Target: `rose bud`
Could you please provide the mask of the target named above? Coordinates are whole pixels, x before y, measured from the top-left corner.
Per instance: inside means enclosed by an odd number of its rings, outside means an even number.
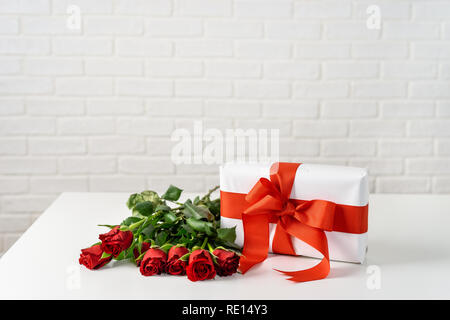
[[[199,281],[213,279],[216,275],[216,273],[212,259],[208,251],[202,249],[198,249],[191,253],[189,259],[189,263],[186,269],[186,272],[189,280],[194,281]]]
[[[240,257],[234,252],[226,250],[220,249],[215,249],[212,254],[216,256],[216,271],[219,276],[228,276],[236,273],[239,265],[239,261]]]
[[[151,244],[146,242],[142,242],[142,245],[140,253],[137,247],[134,248],[133,253],[134,257],[136,261],[137,266],[140,266],[142,258],[138,260],[137,259],[151,247]]]
[[[102,242],[101,246],[102,246],[103,251],[116,257],[123,251],[129,248],[133,240],[133,233],[130,231],[120,231],[120,226],[116,226],[107,233],[99,235],[99,238]]]
[[[154,248],[149,248],[145,254],[140,265],[140,271],[142,275],[147,276],[152,276],[158,274],[160,274],[164,271],[167,260],[167,255],[163,250]]]
[[[166,265],[166,273],[173,275],[185,275],[186,273],[186,268],[187,264],[186,261],[180,260],[180,258],[190,252],[189,251],[186,247],[181,246],[181,247],[174,246],[169,250],[168,255],[168,261]]]
[[[80,264],[91,270],[95,270],[100,268],[111,261],[112,257],[113,256],[109,256],[108,258],[101,259],[102,255],[103,255],[103,251],[100,244],[81,250],[79,261]]]

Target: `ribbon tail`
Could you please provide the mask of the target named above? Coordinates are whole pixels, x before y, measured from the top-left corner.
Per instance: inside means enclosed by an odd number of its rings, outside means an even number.
[[[242,217],[245,237],[244,240],[244,246],[241,259],[240,260],[239,270],[244,274],[255,265],[262,262],[267,258],[269,246],[269,216],[264,214],[260,215],[249,215],[243,214]]]
[[[278,224],[277,224],[273,241],[272,242],[272,252],[274,253],[290,255],[296,255],[296,253],[293,247],[290,234],[289,234]]]
[[[327,238],[325,232],[319,229],[300,223],[292,218],[284,222],[279,223],[287,233],[303,241],[317,250],[324,256],[320,263],[313,267],[305,270],[295,271],[287,271],[275,270],[291,277],[292,278],[287,279],[296,282],[303,282],[317,280],[325,278],[329,275],[330,268],[328,246]]]

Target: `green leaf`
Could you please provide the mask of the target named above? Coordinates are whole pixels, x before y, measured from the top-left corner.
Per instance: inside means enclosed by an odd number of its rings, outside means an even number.
[[[163,205],[158,205],[155,210],[155,212],[161,211],[164,212],[171,211],[171,208],[169,206],[165,205],[161,204]]]
[[[194,206],[190,200],[186,202],[185,201],[183,212],[184,215],[189,218],[192,217],[196,219],[200,219],[205,218],[203,219],[211,220],[214,218],[213,216],[207,207],[201,206]]]
[[[105,252],[104,251],[101,257],[101,259],[105,259],[110,257],[112,255]]]
[[[176,187],[172,185],[170,185],[170,186],[162,197],[163,199],[171,201],[178,201],[180,197],[183,190]]]
[[[147,238],[151,238],[153,237],[153,233],[155,229],[155,227],[154,226],[150,224],[151,225],[149,225],[141,230],[141,233]]]
[[[144,201],[136,205],[134,209],[140,214],[143,216],[149,216],[153,214],[154,210],[154,206],[152,202],[148,201]]]
[[[217,231],[217,237],[221,240],[230,242],[234,242],[236,238],[236,227],[231,227],[233,228],[218,228]]]
[[[212,236],[215,235],[215,231],[212,223],[201,220],[196,219],[191,217],[186,220],[187,223],[193,230],[207,234],[208,236]]]
[[[156,206],[162,203],[161,199],[158,194],[154,191],[148,190],[141,192],[141,195],[144,201],[148,201],[152,203]]]
[[[121,226],[129,226],[134,223],[135,223],[141,220],[139,217],[136,217],[132,216],[127,218],[121,223]]]
[[[177,217],[174,213],[170,211],[165,214],[164,215],[164,220],[169,223],[174,223],[177,219]]]
[[[135,193],[135,194],[130,195],[129,199],[128,199],[126,204],[129,209],[133,209],[135,206],[137,202],[139,197],[141,197],[140,194]]]
[[[166,241],[168,237],[168,233],[166,231],[162,231],[157,234],[155,241],[158,246],[162,246]]]

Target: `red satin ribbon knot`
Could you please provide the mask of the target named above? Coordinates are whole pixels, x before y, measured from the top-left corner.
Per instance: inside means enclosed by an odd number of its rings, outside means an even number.
[[[310,269],[290,272],[277,270],[285,275],[290,276],[289,280],[296,282],[302,282],[323,279],[329,274],[330,268],[327,238],[324,231],[333,231],[336,204],[332,202],[323,200],[315,200],[305,201],[289,199],[297,170],[300,164],[288,163],[276,163],[271,166],[270,180],[262,177],[245,197],[248,206],[244,211],[242,215],[245,236],[243,254],[240,264],[241,273],[247,272],[250,268],[266,259],[268,254],[269,244],[269,222],[277,224],[271,250],[276,253],[296,255],[290,236],[300,239],[320,252],[323,256],[321,262]]]

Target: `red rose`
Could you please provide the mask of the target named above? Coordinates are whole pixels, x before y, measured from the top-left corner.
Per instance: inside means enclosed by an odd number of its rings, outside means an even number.
[[[91,270],[95,270],[100,268],[104,266],[106,264],[111,261],[112,257],[113,256],[109,256],[108,258],[101,259],[103,252],[103,251],[100,244],[89,247],[91,248],[82,249],[80,254],[79,263],[87,268]]]
[[[133,253],[135,259],[138,267],[140,265],[142,258],[139,260],[137,260],[139,256],[140,256],[144,253],[150,248],[151,244],[146,242],[142,242],[141,253],[139,253],[139,251],[137,247],[134,248]]]
[[[199,281],[209,279],[213,279],[216,275],[216,273],[212,259],[208,251],[202,249],[193,251],[189,258],[189,263],[186,269],[186,272],[189,280],[194,281]]]
[[[150,248],[145,254],[140,265],[140,271],[142,275],[147,276],[152,276],[157,274],[161,274],[162,270],[163,272],[167,261],[167,255],[163,250],[154,248]]]
[[[237,269],[239,265],[239,261],[240,257],[235,253],[231,251],[221,249],[217,249],[213,251],[213,253],[217,258],[216,259],[217,262],[216,267],[216,271],[219,276],[228,276],[233,274],[237,272]]]
[[[133,240],[133,233],[130,231],[123,231],[119,230],[120,226],[116,226],[107,233],[99,235],[99,238],[102,242],[101,246],[104,252],[111,254],[116,257],[123,251],[129,248]]]
[[[185,275],[186,273],[186,269],[187,263],[184,261],[180,260],[181,257],[190,252],[189,251],[186,247],[178,247],[174,246],[169,250],[168,255],[168,261],[166,265],[166,273],[173,275]]]

